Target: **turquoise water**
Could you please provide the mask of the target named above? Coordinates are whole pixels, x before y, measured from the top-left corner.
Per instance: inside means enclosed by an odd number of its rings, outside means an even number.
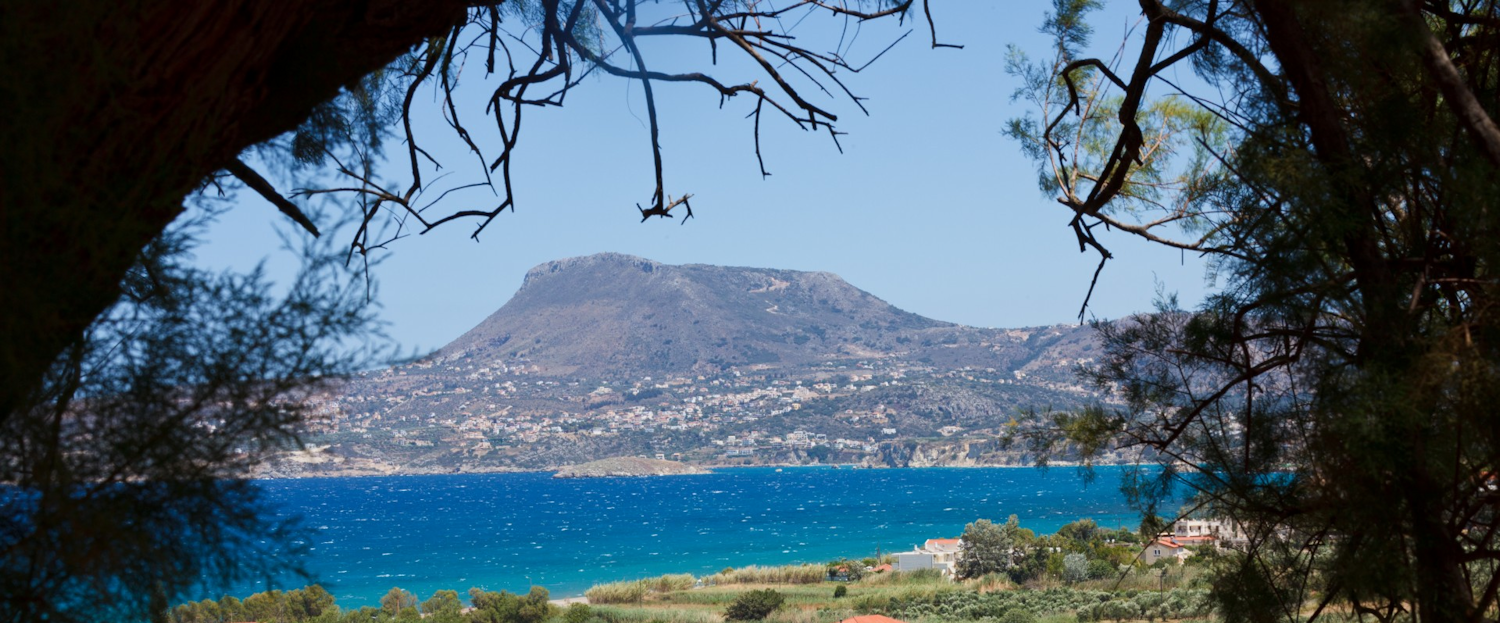
[[[554,479],[545,473],[421,476],[265,481],[265,490],[288,514],[299,515],[315,535],[306,567],[347,608],[373,604],[394,585],[425,598],[440,588],[524,591],[533,584],[547,587],[555,597],[578,595],[595,583],[675,573],[709,574],[728,566],[791,564],[906,550],[928,538],[956,537],[969,521],[1018,515],[1023,526],[1044,534],[1078,518],[1091,518],[1108,527],[1138,525],[1118,489],[1123,468],[1098,468],[1096,481],[1088,485],[1073,468],[994,468],[846,469],[816,468],[726,468],[707,475],[648,478]],[[208,591],[203,597],[226,593],[244,596],[267,588],[268,581]],[[268,580],[273,588],[296,588],[304,583],[295,577]]]

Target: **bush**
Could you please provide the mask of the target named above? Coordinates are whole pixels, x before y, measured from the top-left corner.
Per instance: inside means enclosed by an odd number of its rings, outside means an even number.
[[[1107,560],[1099,559],[1089,560],[1086,568],[1088,580],[1097,580],[1110,578],[1118,574],[1118,568]]]
[[[833,595],[835,599],[843,597],[847,595],[848,591],[847,586],[843,585],[840,585],[835,588]]]
[[[1066,555],[1063,560],[1062,579],[1070,584],[1084,581],[1088,576],[1088,561],[1085,555],[1080,553],[1072,553]]]
[[[564,612],[562,619],[564,623],[586,623],[593,615],[592,610],[589,605],[580,603],[573,603]]]
[[[725,616],[727,620],[742,621],[761,620],[782,606],[785,599],[781,593],[771,589],[764,589],[744,593],[737,597],[726,609]]]
[[[1036,623],[1037,617],[1029,611],[1020,608],[1016,608],[1008,611],[1000,617],[998,623]]]

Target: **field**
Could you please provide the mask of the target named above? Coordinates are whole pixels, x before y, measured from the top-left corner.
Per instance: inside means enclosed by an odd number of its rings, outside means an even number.
[[[725,609],[740,596],[755,590],[771,589],[784,596],[784,604],[764,619],[769,623],[834,623],[861,614],[881,614],[912,623],[1071,623],[1075,621],[1199,621],[1211,619],[1206,590],[1190,587],[1198,581],[1197,573],[1177,573],[1165,581],[1153,570],[1140,570],[1120,578],[1082,582],[1072,586],[1033,583],[1019,588],[1000,575],[956,583],[931,572],[871,574],[856,581],[805,581],[806,575],[797,567],[741,572],[740,578],[780,578],[780,580],[724,582],[736,574],[718,574],[686,582],[682,575],[611,584],[591,588],[589,614],[594,623],[725,623]],[[843,596],[834,594],[842,586]]]

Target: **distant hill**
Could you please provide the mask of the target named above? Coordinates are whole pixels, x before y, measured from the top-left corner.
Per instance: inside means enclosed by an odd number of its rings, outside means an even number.
[[[1047,348],[1083,344],[1089,331],[1073,327],[1053,327],[1042,330],[1004,330],[978,329],[926,318],[897,308],[830,273],[702,265],[668,265],[629,255],[607,253],[548,262],[530,270],[515,296],[490,317],[439,351],[440,359],[505,364],[525,361],[549,375],[615,378],[668,373],[713,373],[736,367],[800,367],[843,358],[904,358],[944,367],[979,366],[1021,370]]]
[[[268,473],[287,476],[555,468],[610,457],[669,457],[697,465],[840,462],[874,465],[939,464],[1012,464],[1026,458],[996,439],[1026,409],[1069,408],[1100,399],[1077,380],[1077,368],[1093,360],[1096,340],[1091,328],[1068,325],[1011,329],[976,328],[930,319],[897,308],[830,273],[700,265],[670,265],[616,253],[547,262],[531,270],[514,298],[478,325],[427,358],[357,377],[317,409],[325,415],[306,441],[327,450],[289,455]]]

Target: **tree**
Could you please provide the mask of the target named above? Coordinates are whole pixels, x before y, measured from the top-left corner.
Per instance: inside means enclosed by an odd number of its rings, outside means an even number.
[[[296,546],[291,529],[262,512],[257,490],[240,479],[265,450],[295,443],[305,415],[294,399],[348,368],[334,344],[371,328],[347,283],[327,280],[330,264],[320,263],[280,302],[258,273],[242,278],[189,275],[162,259],[183,242],[170,229],[216,196],[248,191],[263,197],[311,236],[322,234],[314,208],[327,199],[352,217],[352,248],[362,257],[409,232],[467,219],[481,230],[514,202],[511,168],[525,109],[559,105],[586,76],[607,74],[639,83],[645,92],[655,176],[641,218],[691,216],[687,193],[667,194],[653,87],[665,83],[688,84],[749,103],[756,142],[762,111],[837,140],[833,107],[812,92],[841,93],[860,106],[842,80],[870,59],[845,60],[841,43],[808,47],[758,25],[797,11],[857,20],[906,18],[916,1],[751,3],[682,1],[677,14],[657,3],[568,0],[220,2],[96,2],[64,6],[38,0],[19,0],[0,10],[0,77],[0,255],[6,280],[0,300],[0,481],[25,493],[6,497],[0,547],[0,620],[13,614],[61,621],[86,604],[118,619],[161,608],[197,577],[262,573]],[[665,36],[708,42],[701,66],[738,54],[755,72],[743,80],[718,79],[710,71],[662,72],[636,42]],[[441,186],[437,162],[411,131],[414,113],[444,118],[477,159],[465,182]],[[453,97],[462,74],[470,84],[491,77],[492,141],[462,120],[478,117]],[[497,203],[436,215],[425,208],[473,182],[504,195]],[[398,187],[381,186],[375,166],[388,139],[399,134],[410,176]],[[268,169],[305,184],[300,194],[277,188]],[[413,108],[435,94],[436,110]]]
[[[956,562],[956,575],[961,578],[975,578],[991,573],[1008,571],[1014,567],[1023,546],[1017,515],[1011,515],[1004,524],[997,525],[986,519],[981,519],[966,525],[960,539],[960,550]]]
[[[675,8],[631,0],[494,0],[487,2],[387,0],[325,0],[269,4],[232,0],[209,11],[196,3],[101,2],[64,8],[50,2],[27,0],[7,6],[0,34],[5,59],[19,59],[0,68],[0,97],[9,111],[0,144],[1,266],[9,276],[0,339],[0,416],[7,417],[53,363],[120,294],[120,283],[140,252],[183,212],[183,199],[206,187],[240,186],[266,198],[311,234],[319,230],[299,205],[251,165],[269,162],[317,169],[339,179],[335,185],[305,189],[304,195],[346,191],[354,196],[360,223],[353,248],[366,253],[405,233],[403,223],[422,231],[456,219],[477,222],[475,235],[513,203],[511,164],[527,107],[562,106],[566,94],[590,74],[638,81],[644,90],[655,176],[642,218],[690,214],[689,194],[668,195],[658,137],[661,122],[652,89],[666,83],[698,86],[725,98],[749,99],[756,129],[763,111],[836,139],[836,116],[815,92],[850,94],[839,71],[857,71],[864,63],[843,58],[843,42],[807,46],[759,24],[810,12],[852,20],[905,19],[916,0],[830,3],[801,0],[781,5],[683,0]],[[423,150],[409,120],[419,94],[436,94],[439,104],[430,114],[444,118],[477,159],[469,180],[449,187],[434,186],[436,160]],[[708,42],[701,66],[737,54],[760,75],[740,81],[719,80],[711,70],[664,73],[637,42],[665,37]],[[374,170],[388,123],[399,122],[411,178],[399,188],[381,186]],[[432,199],[470,183],[495,188],[501,200],[435,217],[425,209]],[[452,96],[461,76],[498,81],[484,111],[463,110]],[[493,143],[459,113],[494,115]]]
[[[1102,538],[1096,523],[1090,519],[1082,519],[1062,526],[1054,534],[1082,548],[1091,549],[1099,544]]]
[[[785,599],[782,594],[772,589],[761,589],[743,593],[736,597],[726,608],[724,616],[727,620],[736,621],[754,621],[764,619],[783,605]]]
[[[314,584],[304,588],[287,592],[289,606],[290,618],[295,621],[310,620],[328,613],[336,612],[335,598],[320,585]]]
[[[554,615],[557,608],[549,603],[549,592],[543,587],[532,587],[526,596],[516,595],[505,591],[489,592],[474,588],[469,591],[474,610],[470,614],[470,618],[476,623],[540,623]]]
[[[594,615],[592,610],[588,604],[578,603],[572,603],[564,612],[562,618],[564,623],[587,623]]]
[[[1071,553],[1064,556],[1062,579],[1071,584],[1079,582],[1089,578],[1089,562],[1086,556],[1080,553]]]
[[[1058,197],[1080,249],[1110,260],[1106,231],[1208,256],[1222,289],[1192,311],[1165,295],[1155,313],[1099,324],[1105,355],[1086,377],[1124,403],[1053,416],[1057,443],[1095,451],[1117,444],[1139,447],[1160,466],[1135,473],[1126,489],[1149,517],[1181,486],[1194,494],[1188,510],[1232,518],[1252,535],[1247,553],[1224,560],[1213,592],[1229,620],[1317,619],[1334,606],[1382,620],[1459,621],[1492,616],[1500,593],[1500,549],[1491,491],[1500,448],[1493,406],[1500,387],[1500,333],[1495,314],[1500,138],[1493,119],[1500,101],[1500,19],[1493,2],[1335,1],[1308,3],[1271,0],[1139,2],[1145,21],[1125,62],[1078,57],[1089,34],[1084,15],[1096,2],[1060,0],[1044,29],[1056,37],[1051,60],[1040,64],[1013,50],[1009,69],[1026,84],[1017,95],[1035,104],[1040,115],[1014,120],[1008,132],[1039,165],[1041,187]]]
[[[436,590],[433,595],[421,604],[421,612],[426,616],[448,611],[462,611],[462,604],[455,590]],[[569,623],[582,623],[569,621]]]
[[[361,359],[345,340],[370,328],[362,284],[345,279],[335,257],[309,248],[302,274],[278,296],[262,274],[211,274],[185,265],[193,227],[187,222],[155,241],[130,273],[125,294],[49,371],[42,385],[0,424],[0,480],[12,492],[0,498],[0,620],[139,620],[159,615],[191,586],[296,571],[295,554],[304,547],[299,527],[267,506],[258,487],[243,479],[265,451],[292,443],[310,407],[304,400]],[[307,606],[316,606],[324,596],[303,592]],[[226,616],[243,604],[226,604]]]
[[[398,587],[394,587],[379,599],[381,610],[388,615],[394,616],[400,613],[403,609],[416,607],[418,603],[416,596],[409,591]]]

